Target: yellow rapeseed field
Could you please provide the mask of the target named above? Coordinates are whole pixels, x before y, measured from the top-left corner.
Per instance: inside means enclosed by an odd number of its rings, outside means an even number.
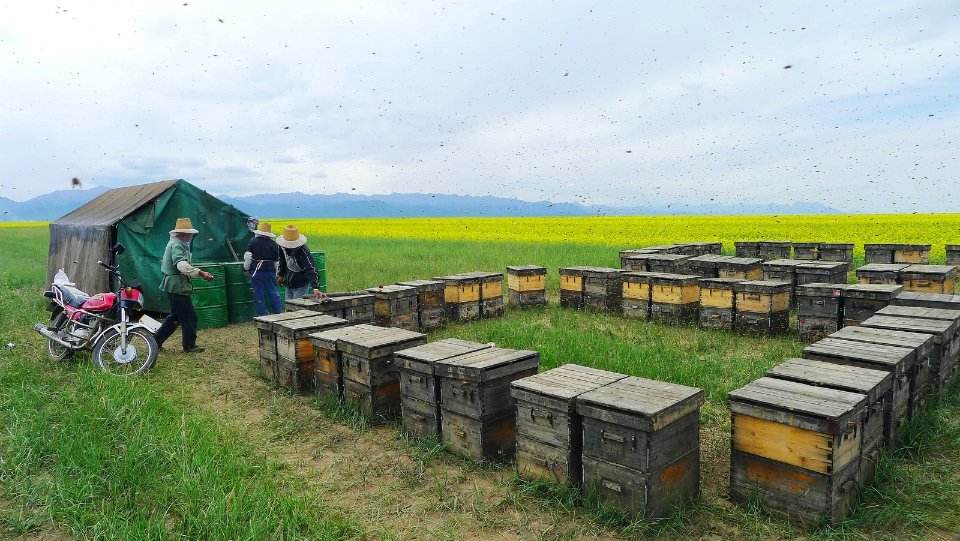
[[[722,241],[727,251],[732,251],[734,240],[788,240],[795,241],[852,242],[856,244],[856,252],[861,255],[863,243],[888,242],[912,242],[933,244],[932,259],[943,260],[945,243],[960,243],[960,214],[866,215],[688,216],[478,218],[384,218],[271,220],[275,227],[294,222],[305,234],[333,237],[416,239],[435,241],[459,241],[564,243],[587,244],[626,248],[685,241]]]

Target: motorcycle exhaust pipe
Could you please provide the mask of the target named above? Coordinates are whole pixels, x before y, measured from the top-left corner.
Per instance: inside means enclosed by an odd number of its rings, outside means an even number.
[[[34,330],[43,336],[59,344],[60,345],[69,349],[75,349],[75,346],[63,340],[57,336],[42,323],[36,323],[33,327]]]

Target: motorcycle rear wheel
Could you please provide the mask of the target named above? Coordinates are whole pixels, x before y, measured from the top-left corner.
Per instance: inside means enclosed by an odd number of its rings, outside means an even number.
[[[129,331],[127,335],[127,351],[121,350],[121,339],[120,332],[116,329],[108,329],[97,342],[94,348],[92,357],[95,365],[102,371],[116,375],[125,376],[134,376],[144,374],[152,368],[158,356],[159,348],[152,333],[143,328],[136,328]]]
[[[67,361],[72,355],[73,351],[69,348],[65,347],[53,340],[47,338],[47,351],[50,359],[59,362]],[[62,311],[54,316],[48,328],[53,329],[58,329],[66,324],[66,320],[67,316]]]

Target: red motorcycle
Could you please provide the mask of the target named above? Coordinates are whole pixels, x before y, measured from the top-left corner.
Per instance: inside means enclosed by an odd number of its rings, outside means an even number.
[[[125,282],[117,267],[98,261],[101,266],[115,278],[119,288],[116,292],[102,293],[91,296],[81,291],[65,280],[52,284],[50,290],[43,294],[51,301],[51,320],[49,324],[37,323],[33,328],[47,339],[48,354],[52,359],[60,361],[67,359],[76,351],[91,350],[94,364],[106,372],[122,375],[138,375],[149,371],[155,363],[159,350],[155,337],[149,328],[140,322],[143,306],[143,294],[140,284]],[[125,251],[123,245],[119,243],[111,249],[115,256]]]

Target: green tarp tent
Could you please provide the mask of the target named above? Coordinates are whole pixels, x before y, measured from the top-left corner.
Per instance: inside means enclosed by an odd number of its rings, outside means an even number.
[[[97,260],[111,261],[110,248],[116,241],[124,244],[127,250],[117,260],[126,279],[139,281],[143,285],[147,311],[167,312],[169,308],[166,296],[158,289],[161,280],[160,259],[169,238],[169,233],[178,217],[189,217],[200,232],[193,240],[194,263],[235,261],[242,257],[252,235],[247,226],[247,215],[182,179],[153,183],[110,190],[50,224],[50,242],[48,262],[48,283],[59,268],[63,268],[79,288],[91,294],[111,289],[106,272],[96,264]]]

